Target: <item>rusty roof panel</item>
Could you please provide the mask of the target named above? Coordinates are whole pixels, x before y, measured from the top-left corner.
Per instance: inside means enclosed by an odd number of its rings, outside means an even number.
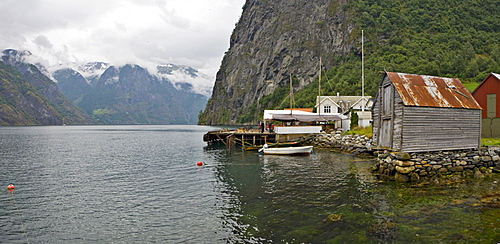
[[[410,74],[391,72],[386,72],[386,73],[405,105],[410,106],[437,107],[455,108],[482,109],[470,93],[457,78],[451,78],[430,76]]]

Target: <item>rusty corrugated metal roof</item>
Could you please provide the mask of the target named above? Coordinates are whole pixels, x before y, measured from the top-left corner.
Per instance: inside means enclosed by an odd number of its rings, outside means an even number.
[[[386,73],[405,105],[410,106],[436,107],[455,108],[481,109],[480,105],[479,105],[470,93],[457,78],[450,78],[411,74],[392,72],[386,72]]]

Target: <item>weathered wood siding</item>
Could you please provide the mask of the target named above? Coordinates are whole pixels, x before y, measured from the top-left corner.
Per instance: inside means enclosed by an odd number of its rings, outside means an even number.
[[[380,108],[381,102],[381,88],[383,85],[384,81],[388,80],[389,79],[384,79],[379,86],[377,94],[374,100],[375,100],[372,109],[372,117],[373,121],[372,128],[372,140],[375,145],[378,145],[380,140],[380,136],[381,116]]]
[[[393,140],[393,144],[392,148],[396,148],[401,149],[403,145],[403,132],[404,126],[403,122],[404,116],[404,108],[405,108],[401,99],[397,93],[395,93],[394,104],[394,113]]]
[[[380,119],[380,115],[379,111],[380,111],[378,104],[380,103],[377,101],[378,97],[378,95],[375,99],[374,105],[372,108],[372,139],[373,143],[377,145],[378,143],[379,137]]]
[[[372,135],[374,144],[381,147],[398,148],[401,146],[402,128],[402,112],[403,107],[401,99],[395,91],[388,77],[386,76],[380,85],[378,93],[372,110],[373,112],[372,116],[373,120],[373,130]]]
[[[475,148],[479,148],[480,144],[481,126],[481,110],[446,108],[418,107],[410,107],[406,106],[403,108],[402,139],[402,143],[401,147],[394,147],[406,152],[436,151]]]

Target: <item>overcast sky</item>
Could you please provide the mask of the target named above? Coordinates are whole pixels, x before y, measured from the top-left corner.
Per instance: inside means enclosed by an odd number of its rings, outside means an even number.
[[[30,50],[34,55],[43,56],[52,66],[59,63],[101,61],[117,65],[132,63],[146,66],[153,63],[171,63],[190,66],[210,76],[214,77],[220,65],[224,52],[228,50],[230,36],[241,14],[245,0],[0,0],[0,49],[11,48],[21,50]]]

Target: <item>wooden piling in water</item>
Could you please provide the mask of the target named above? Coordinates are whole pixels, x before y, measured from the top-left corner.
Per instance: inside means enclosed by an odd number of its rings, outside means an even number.
[[[232,145],[239,144],[243,146],[261,146],[267,143],[272,143],[276,142],[276,134],[267,132],[262,133],[258,132],[248,131],[238,131],[220,130],[218,131],[212,131],[207,133],[203,136],[203,140],[209,144],[224,143],[228,147]]]

